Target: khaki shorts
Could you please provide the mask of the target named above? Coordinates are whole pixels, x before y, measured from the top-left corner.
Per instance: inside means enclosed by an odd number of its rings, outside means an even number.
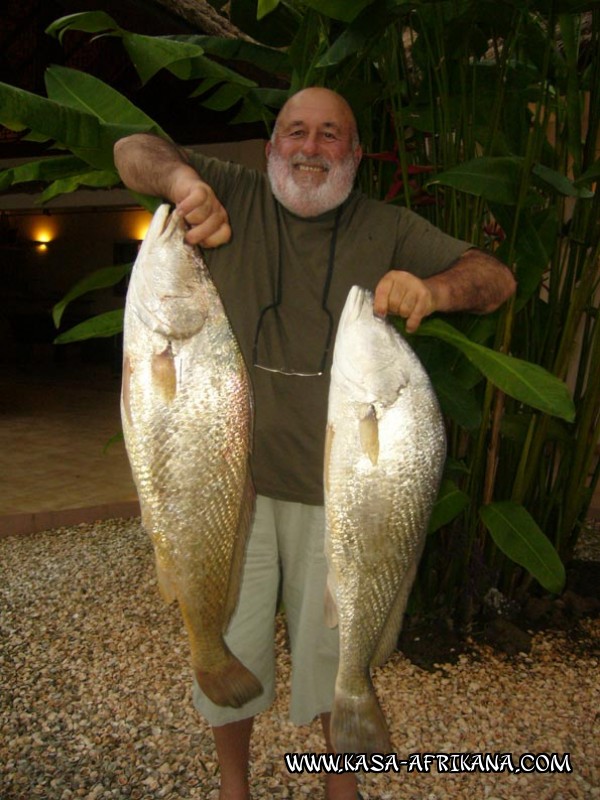
[[[273,701],[275,693],[274,625],[280,581],[291,647],[292,664],[290,718],[296,725],[308,724],[319,714],[331,710],[339,657],[339,630],[327,628],[324,623],[324,598],[327,570],[324,552],[324,508],[275,500],[258,495],[255,517],[248,544],[239,603],[225,638],[231,650],[260,680],[264,688],[263,694],[238,709],[219,707],[206,698],[194,680],[193,698],[195,707],[212,726],[219,726],[255,715],[267,709]]]

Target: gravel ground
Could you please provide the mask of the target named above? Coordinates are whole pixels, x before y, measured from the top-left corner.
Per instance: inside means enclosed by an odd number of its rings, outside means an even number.
[[[186,638],[176,608],[164,606],[157,593],[151,547],[137,520],[117,520],[0,540],[0,800],[67,800],[71,798],[217,798],[218,772],[209,729],[192,707]],[[431,672],[420,669],[398,653],[376,673],[375,683],[387,716],[399,761],[414,753],[512,753],[515,761],[524,753],[569,753],[572,773],[438,772],[434,764],[427,773],[399,771],[360,774],[361,790],[365,799],[432,800],[563,800],[600,798],[600,696],[599,665],[600,620],[584,619],[576,635],[566,632],[535,634],[531,653],[509,658],[477,645],[454,665],[440,664]],[[322,774],[288,774],[283,756],[287,752],[323,752],[318,723],[297,729],[287,721],[288,660],[282,623],[278,628],[279,694],[273,709],[257,720],[253,745],[252,785],[254,798],[323,798]]]

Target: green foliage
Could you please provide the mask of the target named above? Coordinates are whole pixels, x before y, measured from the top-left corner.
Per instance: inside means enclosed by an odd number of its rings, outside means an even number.
[[[230,0],[230,17],[253,41],[197,36],[147,37],[123,29],[103,11],[74,14],[54,22],[48,32],[62,39],[70,29],[119,38],[144,83],[164,68],[180,78],[197,82],[189,102],[235,113],[235,121],[264,121],[266,134],[289,93],[308,85],[326,85],[343,93],[355,110],[366,155],[359,174],[362,188],[374,197],[409,206],[449,233],[496,252],[517,274],[519,294],[499,312],[483,319],[465,315],[426,320],[411,341],[429,370],[448,423],[449,457],[415,591],[419,613],[435,611],[468,623],[491,587],[517,598],[532,588],[557,593],[564,586],[564,562],[572,555],[600,470],[595,449],[600,437],[600,334],[596,299],[599,285],[600,219],[598,143],[600,126],[600,60],[592,56],[600,46],[600,11],[596,4],[566,0],[528,4],[502,0],[462,0],[434,3],[416,0]],[[141,129],[167,136],[153,121],[111,88],[83,73],[52,67],[47,71],[47,99],[0,84],[0,123],[65,147],[71,154],[28,164],[0,173],[0,189],[24,181],[41,180],[49,184],[45,197],[86,185],[108,185],[116,178],[111,147],[118,137]],[[60,335],[60,342],[119,330],[121,312],[113,312]],[[122,275],[102,271],[81,281],[55,309],[57,323],[67,302]],[[260,86],[238,71],[243,63],[264,74]],[[582,22],[587,12],[584,48]]]

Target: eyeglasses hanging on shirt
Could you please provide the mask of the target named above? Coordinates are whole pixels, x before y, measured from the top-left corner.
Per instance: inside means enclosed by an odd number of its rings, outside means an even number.
[[[256,329],[253,348],[253,362],[254,366],[267,371],[288,375],[307,377],[323,376],[332,342],[334,326],[333,317],[327,306],[328,297],[333,273],[338,232],[342,206],[337,209],[330,244],[327,268],[320,306],[314,308],[296,307],[292,304],[283,305],[283,261],[281,241],[281,223],[278,209],[277,218],[279,248],[277,282],[274,302],[261,309]],[[306,329],[311,331],[311,339],[321,339],[323,346],[316,352],[311,352],[308,347],[303,346],[303,333]]]

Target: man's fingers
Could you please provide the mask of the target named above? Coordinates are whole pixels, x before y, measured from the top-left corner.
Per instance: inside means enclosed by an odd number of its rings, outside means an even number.
[[[232,233],[231,228],[227,220],[221,222],[220,220],[212,218],[201,225],[197,225],[189,229],[186,234],[185,239],[189,244],[198,245],[208,248],[217,247],[227,243],[231,238]]]
[[[409,273],[393,270],[384,275],[376,287],[374,298],[374,313],[380,316],[384,316],[389,313],[399,315],[407,320],[407,332],[414,332],[418,327],[422,319],[434,310],[433,301],[430,290],[423,280]]]

